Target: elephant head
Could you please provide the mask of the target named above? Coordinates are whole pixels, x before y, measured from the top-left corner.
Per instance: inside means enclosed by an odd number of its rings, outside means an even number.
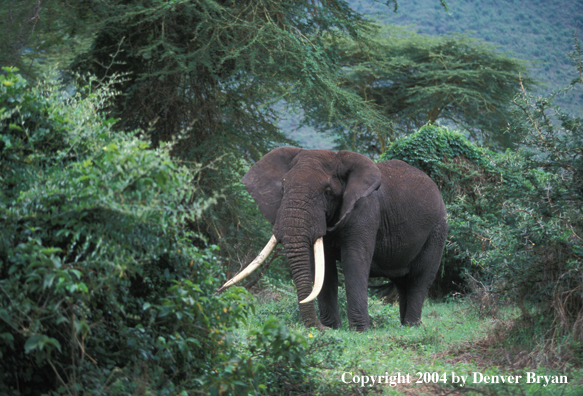
[[[257,203],[260,210],[273,225],[273,237],[254,262],[236,277],[225,284],[223,288],[231,285],[246,276],[259,266],[279,241],[283,245],[290,265],[300,304],[300,310],[304,324],[308,326],[322,327],[317,317],[312,300],[317,297],[324,281],[324,256],[322,239],[327,232],[331,232],[341,226],[349,216],[356,202],[361,198],[369,195],[379,187],[382,175],[375,163],[363,155],[347,151],[307,150],[290,147],[281,147],[270,152],[250,168],[242,180],[249,192]]]

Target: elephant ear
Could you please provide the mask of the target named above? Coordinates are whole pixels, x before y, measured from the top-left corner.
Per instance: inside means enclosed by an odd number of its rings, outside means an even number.
[[[273,150],[261,158],[258,162],[254,164],[242,179],[247,190],[252,196],[258,205],[260,210],[270,223],[274,224],[276,219],[276,214],[279,209],[283,195],[282,186],[282,180],[284,176],[291,168],[291,164],[294,159],[303,149],[291,147],[282,147]]]
[[[343,198],[338,221],[329,231],[334,230],[352,210],[357,201],[362,197],[366,197],[379,188],[381,181],[381,173],[377,165],[370,159],[364,155],[348,151],[339,151],[337,155],[341,163],[338,173],[346,182]]]

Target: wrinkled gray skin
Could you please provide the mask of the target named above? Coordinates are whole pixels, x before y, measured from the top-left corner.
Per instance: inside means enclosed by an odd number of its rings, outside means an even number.
[[[300,304],[301,317],[306,327],[337,328],[341,325],[338,307],[338,278],[336,260],[340,261],[345,278],[349,327],[362,332],[370,327],[367,303],[367,290],[369,277],[387,277],[394,283],[399,293],[400,315],[402,325],[414,325],[420,322],[422,306],[426,294],[438,271],[447,233],[446,210],[437,186],[425,173],[399,160],[392,160],[376,164],[363,155],[347,151],[307,150],[289,147],[272,150],[252,167],[242,180],[262,212],[273,225],[273,232],[278,241],[283,244],[289,261],[299,301],[307,297],[313,288],[314,257],[313,246],[318,237],[324,237],[325,265],[324,285],[318,297],[320,315],[318,319],[313,302]]]

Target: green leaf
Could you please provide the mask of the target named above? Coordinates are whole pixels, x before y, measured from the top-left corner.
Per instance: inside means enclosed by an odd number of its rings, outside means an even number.
[[[10,342],[13,342],[14,340],[14,338],[12,334],[10,333],[4,332],[6,333],[0,333],[0,338],[1,338]]]
[[[46,289],[51,287],[53,283],[56,276],[56,274],[52,272],[50,272],[45,275],[43,285],[43,289]]]
[[[25,353],[29,353],[30,352],[38,347],[42,339],[42,336],[37,335],[33,335],[35,336],[30,337],[25,344],[24,349],[25,349]]]

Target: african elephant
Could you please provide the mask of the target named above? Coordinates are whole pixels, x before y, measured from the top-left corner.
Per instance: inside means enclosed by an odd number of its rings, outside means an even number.
[[[445,206],[437,186],[425,173],[399,160],[375,163],[364,155],[348,151],[308,150],[290,147],[282,147],[271,151],[249,169],[242,181],[264,215],[273,225],[273,236],[267,246],[247,268],[223,286],[228,287],[246,276],[261,264],[278,242],[283,244],[289,262],[299,301],[302,320],[307,327],[340,327],[338,304],[338,278],[336,261],[340,261],[345,280],[349,326],[361,332],[370,327],[367,303],[367,290],[369,277],[387,277],[395,284],[399,295],[400,318],[403,325],[413,325],[420,322],[423,301],[439,267],[448,229]],[[318,319],[312,300],[317,297],[320,314]]]

